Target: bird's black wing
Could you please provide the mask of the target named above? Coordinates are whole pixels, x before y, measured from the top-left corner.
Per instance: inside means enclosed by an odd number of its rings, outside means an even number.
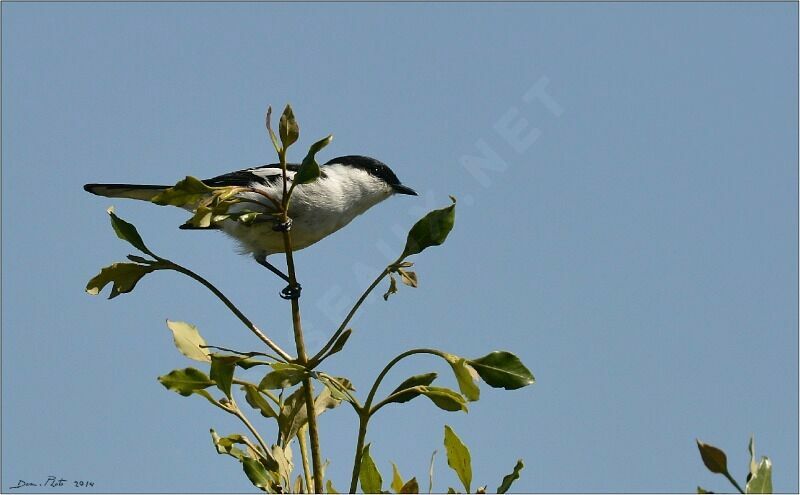
[[[264,185],[269,185],[278,182],[282,174],[280,164],[270,164],[261,166],[245,169],[217,176],[210,179],[203,180],[202,182],[211,187],[240,186],[248,186],[253,183],[260,183]],[[287,164],[287,171],[295,172],[299,169],[299,164]]]

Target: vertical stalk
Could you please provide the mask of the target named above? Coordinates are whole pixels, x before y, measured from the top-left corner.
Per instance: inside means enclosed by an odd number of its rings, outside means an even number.
[[[306,442],[306,438],[307,426],[305,425],[299,429],[297,436],[301,453],[302,464],[306,489],[306,493],[311,493],[314,482],[312,480],[311,468],[308,461],[308,450]]]
[[[356,493],[360,470],[368,422],[370,418],[369,410],[365,408],[359,411],[359,430],[353,469],[349,491],[352,494]]]
[[[314,483],[314,493],[323,493],[322,466],[317,422],[315,413],[313,389],[310,377],[302,381],[307,411],[309,436],[312,459]],[[308,358],[305,347],[298,297],[291,299],[293,329],[297,352],[297,363],[303,366],[308,365]],[[290,230],[286,229],[282,231],[290,287],[298,287],[293,257]],[[280,163],[283,173],[282,222],[286,223],[290,221],[287,209],[289,198],[287,194],[286,157],[286,151],[284,147],[279,153]]]

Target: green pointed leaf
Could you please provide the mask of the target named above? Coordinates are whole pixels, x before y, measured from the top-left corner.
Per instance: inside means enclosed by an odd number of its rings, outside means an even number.
[[[188,323],[180,321],[173,321],[167,320],[167,326],[172,331],[175,344],[179,351],[184,355],[190,359],[202,362],[211,362],[210,352],[202,346],[207,346],[205,339],[199,333],[197,327]]]
[[[329,494],[339,494],[339,493],[334,487],[331,480],[330,479],[326,481],[326,493]]]
[[[120,294],[128,293],[132,291],[141,278],[147,274],[163,268],[161,264],[144,265],[133,263],[115,263],[101,269],[100,273],[91,279],[86,286],[86,292],[92,295],[97,295],[104,287],[110,283],[113,285],[109,295],[109,299],[113,299]]]
[[[396,270],[400,276],[401,282],[413,288],[418,288],[418,281],[417,276],[415,272],[407,271],[400,269]]]
[[[270,365],[271,363],[270,361],[266,361],[258,359],[254,357],[249,357],[241,359],[236,365],[244,369],[249,369],[256,366]]]
[[[435,405],[444,410],[451,411],[462,411],[467,412],[466,402],[463,396],[447,388],[439,387],[419,386],[412,389],[418,391],[430,399]]]
[[[703,462],[711,473],[723,474],[728,473],[726,454],[720,449],[711,445],[696,440]]]
[[[769,458],[762,456],[757,468],[756,472],[747,483],[745,492],[749,494],[769,494],[773,493],[772,478],[772,464]]]
[[[322,383],[328,388],[332,397],[339,401],[345,401],[352,402],[352,398],[344,391],[349,391],[354,390],[351,382],[345,378],[337,377],[333,377],[323,373],[318,373],[317,378]]]
[[[456,494],[458,493],[454,488],[450,487],[448,487],[447,494]]]
[[[750,458],[749,467],[749,473],[747,479],[748,483],[751,477],[756,475],[758,469],[758,465],[756,461],[755,452],[754,441],[754,437],[752,434],[748,445],[748,450]]]
[[[215,385],[215,382],[202,372],[194,368],[189,368],[174,370],[168,374],[158,377],[159,382],[168,389],[176,392],[184,396],[189,396],[193,393],[209,387]]]
[[[330,350],[327,354],[328,357],[339,352],[343,349],[347,341],[350,337],[352,333],[352,329],[348,328],[340,335],[334,343]]]
[[[290,479],[293,468],[291,447],[287,445],[285,448],[278,445],[272,445],[272,455],[277,463],[277,470],[284,484],[288,485],[290,483]]]
[[[269,491],[271,484],[271,480],[265,467],[257,460],[253,458],[247,457],[242,460],[243,469],[246,475],[253,485],[264,491]]]
[[[466,361],[480,376],[487,384],[495,388],[503,388],[507,390],[511,390],[521,388],[534,383],[535,379],[531,373],[514,354],[504,351],[495,351],[483,357],[473,360]]]
[[[200,180],[191,176],[187,176],[186,178],[178,182],[173,186],[154,196],[150,201],[154,203],[163,206],[169,205],[183,207],[183,206],[192,207],[211,196],[214,191],[214,188],[207,186]]]
[[[394,389],[390,395],[403,390],[421,385],[424,386],[428,386],[437,378],[438,374],[434,372],[416,375],[415,375],[405,380],[395,389]]]
[[[419,494],[419,488],[418,483],[415,477],[404,484],[397,493],[404,494]]]
[[[400,493],[401,488],[403,487],[404,483],[397,467],[393,461],[392,463],[392,476],[391,487],[396,493]]]
[[[476,381],[478,378],[478,374],[467,362],[464,358],[450,354],[445,354],[445,358],[451,367],[457,380],[461,393],[470,401],[477,401],[480,396],[480,391]]]
[[[299,388],[284,401],[284,406],[281,410],[278,420],[282,446],[288,444],[297,434],[300,428],[307,424],[308,420],[307,408],[305,402],[305,395],[302,388]],[[327,410],[336,407],[342,402],[334,398],[331,394],[330,389],[326,387],[314,398],[314,411],[316,416],[319,416]]]
[[[231,356],[227,355],[211,354],[210,378],[216,383],[218,389],[222,391],[228,398],[231,398],[231,386],[237,362],[242,358],[239,356]]]
[[[240,388],[245,392],[245,399],[250,406],[260,411],[261,415],[267,418],[278,418],[278,415],[265,398],[261,394],[255,386],[251,385],[244,385]]]
[[[241,461],[248,456],[244,451],[234,446],[234,444],[240,444],[247,445],[247,443],[242,435],[236,434],[220,438],[213,428],[210,431],[215,446],[218,453],[229,455],[236,458]]]
[[[521,459],[517,461],[512,472],[504,477],[499,487],[497,488],[496,493],[503,494],[507,492],[515,480],[519,479],[520,475],[520,471],[524,468],[524,464]]]
[[[292,144],[296,142],[299,137],[299,128],[292,110],[291,106],[287,104],[279,121],[279,134],[284,149],[288,149]]]
[[[709,491],[699,486],[697,486],[697,494],[711,494],[715,493],[713,491]]]
[[[152,252],[147,248],[136,228],[134,225],[123,220],[116,215],[112,206],[107,211],[110,217],[112,227],[116,234],[119,238],[126,241],[141,251],[152,256],[154,256]]]
[[[275,370],[266,375],[259,384],[258,388],[263,390],[268,389],[273,389],[286,388],[295,385],[304,379],[308,374],[305,368],[299,365],[291,363],[273,363],[269,365]]]
[[[332,140],[334,136],[330,135],[313,144],[305,158],[303,160],[300,167],[294,177],[292,182],[299,185],[309,183],[319,178],[321,174],[320,168],[315,158],[316,153],[329,144]]]
[[[436,378],[438,375],[434,372],[412,376],[404,381],[388,395],[392,395],[401,391],[407,390],[409,391],[400,395],[393,400],[393,402],[402,403],[406,402],[420,395],[421,392],[409,390],[419,385],[426,386],[430,385]]]
[[[370,445],[368,443],[364,448],[360,467],[359,478],[363,492],[366,493],[382,493],[382,478],[369,452]]]
[[[267,110],[266,121],[266,125],[270,138],[275,149],[277,153],[280,153],[282,150],[280,143],[277,137],[272,128],[271,123],[271,119],[272,109],[270,105]]]
[[[455,218],[455,198],[451,197],[453,204],[445,208],[436,210],[430,212],[413,226],[408,235],[406,244],[401,259],[421,252],[428,247],[442,244],[445,240],[453,227]]]
[[[388,299],[391,295],[396,293],[398,292],[397,283],[394,277],[395,276],[390,275],[390,282],[389,287],[386,293],[384,293],[383,298],[386,302]]]
[[[472,479],[471,457],[469,450],[466,446],[448,425],[445,425],[445,430],[444,443],[447,454],[448,465],[455,471],[463,485],[467,493],[470,493],[470,487]]]

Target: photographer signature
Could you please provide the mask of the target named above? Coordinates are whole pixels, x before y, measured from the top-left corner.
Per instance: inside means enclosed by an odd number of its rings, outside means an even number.
[[[62,487],[87,488],[94,487],[95,482],[86,480],[69,480],[50,475],[43,483],[28,482],[24,480],[18,480],[17,484],[8,488],[13,489],[29,487],[48,487],[53,488]]]

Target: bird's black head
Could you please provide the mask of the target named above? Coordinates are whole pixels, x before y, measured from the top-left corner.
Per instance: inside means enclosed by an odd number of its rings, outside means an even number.
[[[328,161],[325,165],[335,164],[339,164],[363,170],[375,177],[380,179],[393,188],[398,193],[402,194],[417,195],[415,191],[401,184],[401,183],[389,166],[378,160],[370,157],[355,155],[349,155],[338,157]]]

